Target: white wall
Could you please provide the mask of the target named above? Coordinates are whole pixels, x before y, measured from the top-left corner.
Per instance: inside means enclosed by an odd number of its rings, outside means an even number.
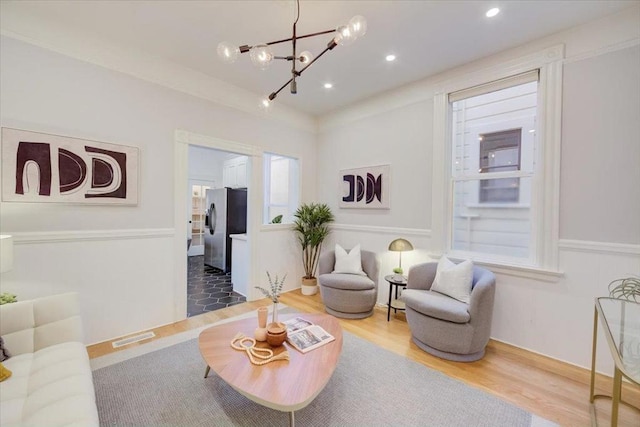
[[[561,43],[565,44],[561,187],[559,264],[564,275],[558,279],[537,279],[498,273],[492,337],[506,342],[585,367],[590,365],[594,297],[608,295],[607,286],[612,280],[640,272],[640,180],[638,136],[640,132],[640,6],[624,12],[461,67],[379,96],[321,118],[318,142],[318,193],[320,200],[330,204],[338,219],[330,240],[349,246],[360,242],[364,248],[379,252],[382,261],[377,302],[385,305],[389,290],[382,277],[390,272],[398,258],[386,250],[390,241],[397,237],[407,237],[419,250],[404,255],[403,267],[427,259],[431,246],[431,155],[433,147],[433,96],[442,82]],[[390,163],[392,176],[391,209],[376,211],[339,209],[337,180],[340,169]],[[612,363],[602,336],[599,342],[598,370],[611,373]]]
[[[75,289],[80,293],[87,344],[180,320],[179,294],[186,293],[186,276],[184,289],[177,289],[176,279],[177,265],[187,260],[175,261],[176,250],[174,240],[174,209],[176,202],[186,207],[185,200],[174,201],[174,133],[179,129],[254,146],[268,151],[301,159],[302,191],[308,201],[315,198],[315,134],[263,115],[253,115],[226,107],[127,75],[84,62],[8,37],[1,37],[0,85],[3,91],[0,101],[0,124],[4,126],[140,147],[140,196],[138,205],[133,207],[22,203],[0,203],[0,224],[2,233],[14,234],[16,243],[14,269],[2,275],[0,291],[16,293],[21,300]],[[288,250],[281,250],[279,241],[258,240],[257,245],[265,244],[268,255],[262,258],[260,268],[266,269],[274,258],[295,276],[301,276],[302,267],[296,258],[286,259]]]
[[[189,153],[188,174],[190,180],[205,181],[214,183],[215,188],[221,188],[223,185],[223,168],[225,160],[236,157],[236,156],[226,152],[198,146],[189,146]]]
[[[629,48],[569,63],[565,66],[562,166],[563,207],[560,218],[562,238],[634,244],[640,243],[640,117],[640,79],[637,72],[640,67],[640,47],[636,45]]]
[[[0,203],[0,231],[16,235],[14,270],[2,275],[0,290],[17,293],[21,300],[71,290],[79,291],[89,343],[179,320],[175,277],[177,266],[174,238],[174,129],[181,129],[225,140],[254,145],[268,151],[300,159],[303,202],[318,200],[330,203],[338,219],[326,248],[337,242],[349,247],[358,243],[381,254],[381,278],[397,264],[397,255],[386,251],[389,242],[397,237],[407,237],[418,250],[403,255],[404,268],[428,258],[430,251],[433,97],[438,82],[561,43],[566,45],[563,122],[562,185],[560,265],[565,275],[555,283],[499,274],[492,337],[580,365],[588,366],[594,296],[605,294],[609,281],[640,270],[640,242],[638,218],[637,165],[639,129],[637,87],[640,6],[618,15],[542,39],[376,97],[322,118],[318,136],[298,113],[284,113],[280,116],[304,121],[301,126],[248,112],[240,105],[238,111],[206,100],[221,98],[207,77],[173,67],[161,68],[155,57],[132,55],[77,37],[44,37],[46,28],[39,26],[24,38],[123,72],[115,72],[4,36],[0,41],[0,125],[136,146],[141,150],[140,201],[137,207],[118,207]],[[256,284],[264,284],[264,271],[288,275],[286,289],[297,287],[302,271],[295,239],[288,226],[261,226],[261,213],[253,215],[256,231],[254,256]],[[391,210],[338,209],[339,169],[391,164]],[[261,155],[252,158],[255,172],[251,184],[261,183]],[[387,300],[387,286],[380,279],[379,303]],[[605,350],[599,358],[600,370],[611,367]],[[599,154],[605,140],[610,148],[605,163]],[[171,80],[178,71],[191,78]],[[148,81],[170,85],[175,91]],[[142,74],[146,81],[130,76]],[[593,189],[593,198],[583,191]],[[242,101],[252,98],[243,92]],[[69,50],[59,44],[71,43]]]

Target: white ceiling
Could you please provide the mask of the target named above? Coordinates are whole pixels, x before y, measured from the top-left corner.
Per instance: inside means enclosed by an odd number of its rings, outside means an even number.
[[[311,66],[298,80],[298,95],[292,95],[285,88],[275,101],[313,115],[320,115],[371,96],[480,58],[638,4],[638,0],[616,1],[549,0],[519,1],[512,0],[434,1],[339,1],[301,0],[298,35],[330,29],[347,22],[354,15],[363,15],[368,21],[368,33],[350,46],[338,46]],[[216,47],[221,40],[251,45],[290,37],[295,13],[295,2],[291,0],[235,1],[113,1],[2,0],[1,10],[53,21],[60,25],[161,57],[256,93],[256,99],[281,87],[290,77],[290,63],[280,60],[264,72],[252,66],[247,54],[242,54],[234,64],[224,64],[217,58]],[[298,49],[319,53],[332,37],[327,35],[298,41]],[[483,14],[494,5],[500,7],[502,13],[489,20]],[[289,55],[291,44],[283,44],[274,49],[277,55]],[[387,53],[395,53],[398,59],[391,64],[383,60]],[[334,88],[326,91],[322,86],[324,82],[333,82]]]

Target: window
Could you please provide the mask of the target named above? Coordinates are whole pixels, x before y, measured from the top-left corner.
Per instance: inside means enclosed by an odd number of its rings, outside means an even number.
[[[557,277],[558,214],[561,94],[562,46],[557,46],[525,57],[464,74],[445,82],[434,97],[432,246],[436,253],[445,253],[454,258],[470,258],[479,263],[492,266],[493,270],[540,278]]]
[[[452,95],[451,99],[453,146],[453,164],[454,206],[452,221],[451,249],[524,259],[530,259],[534,242],[531,235],[532,224],[531,191],[526,191],[524,187],[530,187],[533,174],[533,158],[535,151],[535,125],[537,114],[537,73],[531,73],[528,77],[534,81],[503,88],[486,93],[473,93],[468,97]],[[523,129],[528,136],[522,137]]]
[[[299,179],[298,160],[296,159],[269,153],[264,153],[264,211],[263,224],[282,223],[291,223],[293,220],[293,214],[297,208],[298,204],[298,183]]]
[[[488,173],[506,171],[513,171],[520,170],[521,136],[522,128],[484,134],[479,135],[480,147],[480,173]],[[519,202],[519,187],[520,183],[519,178],[496,178],[492,180],[480,180],[480,203],[487,203],[494,202],[498,203],[515,202]]]

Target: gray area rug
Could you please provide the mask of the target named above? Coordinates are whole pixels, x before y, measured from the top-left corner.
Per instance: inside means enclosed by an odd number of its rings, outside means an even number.
[[[386,425],[409,426],[509,426],[551,426],[555,424],[531,414],[502,400],[386,350],[344,331],[343,351],[338,366],[326,387],[310,405],[294,414],[297,426],[381,426]],[[240,395],[212,372],[207,379],[203,378],[205,364],[199,352],[196,338],[94,370],[94,379],[100,423],[104,426],[251,426],[260,427],[288,425],[288,414],[263,407]]]

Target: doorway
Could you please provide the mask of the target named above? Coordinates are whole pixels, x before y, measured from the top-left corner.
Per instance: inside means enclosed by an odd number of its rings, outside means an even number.
[[[230,262],[234,253],[231,235],[246,233],[246,219],[243,226],[232,220],[239,216],[247,217],[246,196],[248,184],[247,175],[249,158],[243,155],[198,145],[188,145],[187,195],[188,224],[187,231],[188,236],[187,291],[187,318],[244,302],[247,296],[238,292],[233,283],[234,273]],[[231,198],[244,193],[245,205],[239,208],[237,204],[227,203]],[[237,210],[244,209],[244,213]]]

